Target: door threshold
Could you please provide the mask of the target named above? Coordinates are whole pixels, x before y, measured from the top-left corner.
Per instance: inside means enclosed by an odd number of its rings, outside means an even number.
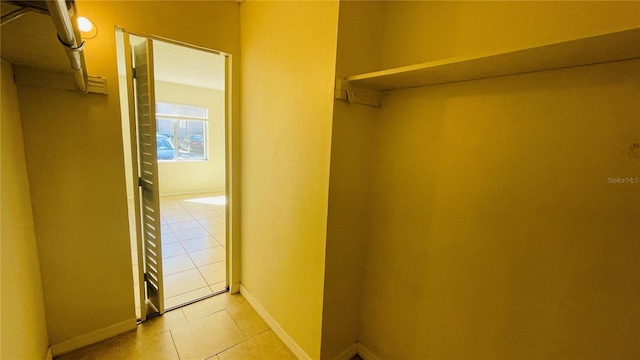
[[[170,311],[190,305],[195,303],[230,291],[228,286],[224,289],[211,294],[205,295],[205,296],[194,299],[182,304],[178,305],[165,309],[165,313],[169,311]],[[151,318],[156,317],[162,315],[158,312],[154,312],[156,313],[148,313],[147,318],[147,320]],[[139,326],[142,322],[140,318],[137,319],[137,323]]]

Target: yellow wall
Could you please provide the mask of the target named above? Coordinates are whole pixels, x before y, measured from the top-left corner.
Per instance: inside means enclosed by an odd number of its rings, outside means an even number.
[[[116,102],[110,103],[112,96],[89,95],[85,96],[75,92],[19,85],[20,111],[22,116],[28,169],[41,265],[45,303],[50,340],[54,345],[114,324],[130,320],[134,326],[133,301],[130,252],[128,234],[127,208],[122,161],[123,156],[118,114],[115,110]]]
[[[171,102],[179,104],[206,106],[209,111],[208,133],[209,147],[209,157],[208,161],[159,162],[159,182],[161,195],[212,191],[225,192],[225,116],[224,112],[225,104],[224,92],[216,90],[156,81],[156,97],[157,101]]]
[[[241,4],[242,84],[242,245],[241,263],[242,284],[311,358],[319,358],[320,352],[328,186],[338,3],[317,1],[301,2],[248,2]]]
[[[20,107],[24,127],[25,145],[36,229],[38,237],[47,321],[51,343],[55,345],[119,324],[135,323],[133,287],[132,281],[122,140],[118,94],[114,26],[173,39],[234,54],[239,54],[239,5],[234,2],[117,2],[77,1],[79,13],[92,19],[100,30],[97,37],[86,42],[85,51],[89,73],[106,77],[110,82],[108,95],[81,95],[74,92],[24,86],[18,88]],[[237,114],[237,100],[230,109]],[[192,11],[195,3],[200,11]],[[174,14],[190,14],[177,18]],[[217,25],[203,27],[204,23]]]
[[[326,250],[321,359],[332,359],[356,343],[358,336],[364,253],[366,245],[367,227],[366,217],[370,198],[369,185],[373,128],[379,112],[376,108],[365,106],[354,106],[337,99],[334,104],[331,146],[331,162]],[[380,24],[383,7],[383,2],[344,2],[340,2],[340,13],[337,48],[336,77],[342,78],[348,75],[378,70],[380,65]]]
[[[607,184],[607,177],[640,177],[637,161],[628,158],[629,145],[638,141],[640,109],[637,102],[639,61],[461,84],[388,93],[385,98],[379,125],[376,130],[370,232],[364,287],[360,341],[381,357],[418,358],[568,358],[635,357],[640,337],[637,282],[640,269],[638,184]]]
[[[639,22],[639,3],[635,1],[622,2],[604,1],[457,1],[385,1],[383,32],[380,41],[384,50],[381,57],[381,65],[383,69],[457,56],[480,54],[503,50],[512,50],[576,37],[594,35],[604,32],[626,29]]]
[[[382,358],[635,357],[640,339],[638,300],[640,209],[638,184],[608,184],[607,177],[639,177],[638,160],[627,157],[630,144],[640,142],[638,91],[640,64],[633,61],[385,93],[382,109],[353,109],[360,105],[332,104],[334,76],[458,55],[522,47],[563,38],[637,26],[640,3],[530,2],[403,2],[343,4],[338,45],[338,2],[294,2],[108,2],[78,1],[79,12],[91,18],[102,31],[85,45],[89,72],[111,79],[109,97],[25,86],[18,88],[35,228],[38,238],[49,337],[53,345],[133,319],[133,298],[116,62],[114,26],[233,53],[233,117],[239,113],[239,68],[242,72],[243,284],[310,358],[331,358],[357,339]],[[4,329],[7,303],[21,298],[6,295],[5,221],[2,217],[3,354],[7,341]],[[2,212],[5,217],[5,69],[3,62],[2,167]],[[24,331],[35,336],[27,347],[41,355],[46,339],[42,325]],[[38,309],[37,280],[28,283],[33,309]],[[23,258],[36,277],[35,246]],[[358,322],[358,304],[351,297],[339,298],[342,293],[362,296]],[[234,155],[239,156],[238,129],[233,129]],[[28,225],[25,189],[20,208]],[[15,182],[27,176],[9,171]]]
[[[386,92],[374,130],[370,205],[359,340],[380,358],[637,358],[640,339],[640,290],[637,279],[640,272],[640,206],[638,184],[609,184],[608,177],[639,178],[638,160],[629,157],[630,144],[640,142],[640,61],[630,61],[454,84]],[[502,48],[523,47],[547,40],[639,25],[640,3],[457,3],[387,3],[385,7],[382,65],[397,65]]]
[[[45,359],[49,343],[46,326],[41,278],[36,239],[25,159],[21,121],[18,105],[17,89],[13,82],[12,65],[2,59],[1,64],[1,165],[1,247],[1,306],[2,310],[0,359]]]

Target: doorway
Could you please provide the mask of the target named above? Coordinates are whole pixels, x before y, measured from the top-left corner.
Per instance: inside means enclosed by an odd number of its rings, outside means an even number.
[[[150,315],[163,312],[229,290],[227,197],[229,160],[227,138],[230,118],[226,106],[229,102],[228,79],[229,55],[168,40],[116,30],[119,76],[123,121],[123,137],[127,169],[134,289],[136,300],[136,314],[143,321]]]

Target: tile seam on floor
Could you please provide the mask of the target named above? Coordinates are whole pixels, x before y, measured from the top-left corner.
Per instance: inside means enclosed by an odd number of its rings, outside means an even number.
[[[195,252],[204,250],[214,248],[218,246],[221,246],[218,241],[214,239],[218,244],[213,246],[200,249],[190,251],[185,249],[185,251],[190,252]],[[181,244],[183,247],[184,249],[184,246],[185,245]],[[195,240],[194,238],[193,240]]]
[[[164,259],[168,259],[184,255],[186,254],[178,254],[174,255],[161,258],[164,260]]]
[[[196,267],[196,268],[204,280],[207,285],[208,286],[213,285],[209,283],[207,279],[203,274],[199,267]],[[205,265],[202,266],[204,266],[211,265],[209,264]],[[225,271],[226,273],[226,270]]]
[[[165,273],[163,270],[163,278],[169,276],[178,274],[191,270],[195,269],[197,267],[192,267],[194,268],[191,268],[175,272],[169,273]]]
[[[260,331],[254,335],[246,339],[248,340],[253,338],[270,330],[271,330],[271,328],[267,326],[267,328],[263,330]],[[262,319],[261,317],[260,319]]]
[[[245,338],[245,341],[249,339],[236,320],[228,310],[228,307],[224,307],[226,308],[224,309],[232,320],[236,325]]]
[[[179,360],[181,359],[180,354],[177,348],[173,334],[171,329],[169,330],[168,330],[170,334],[174,348],[176,354]],[[186,320],[186,315],[185,317],[183,313],[183,315],[185,318]]]
[[[214,249],[218,247],[222,247],[223,246],[219,244],[217,245],[216,245],[209,247],[201,249],[191,251],[187,251],[193,253],[197,252],[206,251],[204,250]]]
[[[190,292],[207,287],[208,287],[209,284],[206,281],[202,275],[200,275],[205,284],[205,286],[201,286],[195,289],[187,290],[187,291],[172,295],[169,297],[165,297],[164,299],[165,301],[172,298],[183,295]]]
[[[195,260],[190,256],[190,253],[187,253],[187,254],[191,260],[195,265],[196,267],[210,265],[214,263],[211,263],[200,265],[195,264]],[[204,250],[208,250],[206,249],[202,249]],[[202,250],[198,250],[198,251],[202,251]],[[220,261],[224,261],[226,260],[222,260]]]
[[[215,314],[219,313],[223,311],[226,311],[226,306],[225,308],[215,311],[211,313],[205,314],[196,318],[193,319],[193,321],[189,321],[189,320],[185,313],[185,318],[187,319],[187,323],[192,323],[190,322],[196,321]],[[216,296],[214,296],[201,300],[203,301],[214,297]],[[191,304],[187,306],[194,305],[192,304]],[[229,315],[232,319],[233,321],[233,318]]]
[[[272,330],[268,327],[267,329],[263,330],[256,334],[250,337],[247,337],[242,330],[243,329],[240,329],[244,336],[245,336],[245,340],[234,345],[215,354],[207,359],[211,358],[211,357],[220,355],[221,353],[241,345],[242,344],[252,339],[261,334],[270,330]],[[235,323],[235,319],[232,318]],[[239,326],[238,324],[238,328],[240,328]]]
[[[184,247],[179,241],[175,242],[166,244],[161,244],[161,248],[164,245],[175,244],[177,243],[182,249],[185,253],[187,253],[186,249]],[[185,255],[183,254],[178,254],[170,256],[165,257],[163,253],[162,259],[170,258],[182,255]]]
[[[206,264],[205,264],[199,266],[204,266],[216,264],[221,262],[225,262],[227,260],[225,259],[221,260],[215,261],[214,262]],[[194,261],[193,259],[190,260]],[[198,267],[198,265],[195,266]],[[195,262],[194,263],[195,265]]]
[[[203,251],[221,246],[226,252],[226,247],[218,238],[219,235],[226,235],[226,210],[224,215],[219,212],[226,206],[213,206],[205,205],[201,206],[188,203],[183,199],[179,199],[168,195],[164,201],[166,202],[164,212],[170,212],[171,215],[164,216],[162,203],[160,206],[160,213],[161,219],[165,224],[167,231],[162,235],[172,235],[177,241],[162,244],[162,245],[177,244],[185,252],[166,257],[162,256],[162,260],[175,258],[186,254],[188,258],[195,267],[167,274],[163,274],[163,278],[196,269],[204,281],[206,286],[191,290],[166,298],[165,301],[181,296],[190,292],[206,288],[213,293],[215,293],[212,286],[216,284],[224,283],[224,280],[210,284],[199,267],[203,267],[226,261],[226,259],[205,264],[197,265],[191,253]],[[190,251],[184,246],[183,242],[204,238],[210,236],[218,245]],[[212,228],[219,224],[224,228],[224,232],[216,234],[206,228],[203,220],[209,218],[220,218],[224,220],[220,223],[211,225]],[[185,239],[179,239],[175,232],[186,232],[197,228],[202,228],[208,236],[201,236]],[[196,222],[200,226],[188,229],[173,230],[172,225],[191,221]],[[165,217],[189,217],[189,220],[174,222],[169,223]],[[193,214],[206,213],[213,215],[198,219]],[[206,197],[215,195],[204,193],[200,195],[191,194],[190,196]]]
[[[234,347],[239,345],[248,340],[248,338],[241,332],[245,339],[237,343],[227,347],[220,351],[206,358],[207,359],[209,359],[222,353]]]
[[[188,293],[194,291],[200,290],[205,288],[209,288],[210,291],[212,291],[208,284],[206,286],[200,287],[192,290],[186,291],[186,292],[171,296],[164,299],[166,303],[168,301],[166,300],[171,300],[171,299]]]

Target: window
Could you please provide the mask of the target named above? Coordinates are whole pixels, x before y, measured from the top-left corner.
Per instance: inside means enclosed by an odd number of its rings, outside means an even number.
[[[207,136],[208,114],[208,109],[202,106],[180,105],[170,103],[156,102],[156,111],[158,160],[164,161],[189,160],[208,160],[208,140]]]

